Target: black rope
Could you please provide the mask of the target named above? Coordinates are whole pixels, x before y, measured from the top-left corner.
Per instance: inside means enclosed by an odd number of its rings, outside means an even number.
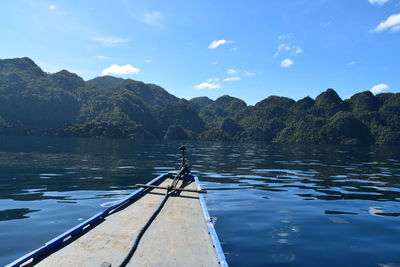
[[[127,255],[123,261],[119,266],[124,267],[128,264],[136,250],[139,244],[141,239],[146,231],[157,216],[159,214],[166,202],[169,197],[174,191],[173,189],[175,188],[180,178],[188,172],[188,168],[187,166],[183,166],[174,178],[165,195],[158,208],[157,209],[151,216],[145,224],[140,230],[132,246]]]
[[[146,223],[140,230],[131,248],[121,264],[118,266],[123,267],[124,267],[128,264],[136,250],[142,237],[151,224],[160,212],[165,204],[167,200],[176,187],[180,178],[184,176],[186,174],[190,172],[188,167],[186,164],[185,155],[185,151],[186,149],[183,145],[179,148],[182,152],[182,161],[181,166],[179,171],[174,178],[170,186],[168,186],[168,189],[164,197],[156,211],[153,213]]]
[[[142,237],[151,224],[160,212],[165,204],[170,194],[168,190],[167,192],[164,197],[164,198],[157,209],[148,220],[144,226],[141,229],[136,239],[127,255],[123,261],[120,265],[120,267],[124,267],[128,264],[137,248]]]

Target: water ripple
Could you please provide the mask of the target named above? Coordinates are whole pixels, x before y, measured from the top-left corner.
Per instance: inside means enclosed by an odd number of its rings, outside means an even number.
[[[234,266],[350,266],[397,266],[400,262],[398,244],[400,230],[400,153],[397,148],[383,147],[314,146],[270,144],[246,144],[202,142],[187,143],[189,160],[195,174],[200,178],[203,188],[208,189],[206,198],[211,216],[218,218],[215,225],[229,263]],[[0,265],[7,263],[22,254],[35,248],[79,222],[115,203],[136,189],[135,184],[147,182],[156,175],[178,168],[180,161],[179,153],[176,149],[181,143],[167,142],[136,142],[129,140],[107,140],[24,138],[0,139],[0,240]],[[23,238],[27,242],[17,242]]]

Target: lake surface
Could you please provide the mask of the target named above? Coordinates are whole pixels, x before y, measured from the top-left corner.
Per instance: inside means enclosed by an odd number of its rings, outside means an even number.
[[[250,143],[183,142],[189,149],[188,157],[192,168],[200,178],[203,188],[211,189],[206,197],[210,215],[216,218],[215,226],[230,266],[372,266],[391,267],[400,266],[400,147],[381,147],[293,145]],[[159,174],[179,167],[180,155],[177,148],[182,142],[137,142],[129,140],[110,140],[21,137],[0,137],[0,266],[5,264],[42,245],[49,240],[129,194],[135,189],[134,184],[145,183]]]

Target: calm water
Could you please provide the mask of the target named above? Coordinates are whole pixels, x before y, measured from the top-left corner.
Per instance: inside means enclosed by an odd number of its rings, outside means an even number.
[[[190,163],[199,176],[204,188],[213,189],[207,195],[207,202],[211,216],[216,217],[216,228],[230,266],[370,266],[393,267],[400,265],[400,148],[390,147],[366,147],[254,144],[188,142]],[[179,164],[178,143],[169,142],[147,143],[123,140],[63,139],[56,138],[0,137],[0,265],[5,264],[40,246],[45,242],[107,207],[133,191],[135,183],[144,183],[163,172],[176,169]]]

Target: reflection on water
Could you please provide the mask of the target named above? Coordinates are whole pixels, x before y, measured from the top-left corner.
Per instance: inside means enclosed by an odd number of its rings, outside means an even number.
[[[189,158],[194,172],[199,176],[204,188],[210,189],[207,195],[207,202],[211,215],[217,218],[216,227],[229,263],[236,266],[400,266],[400,255],[398,245],[400,238],[400,153],[397,148],[266,144],[262,143],[246,144],[203,142],[186,143],[189,148]],[[111,205],[135,189],[134,184],[146,182],[161,173],[176,169],[179,164],[178,142],[139,143],[128,140],[62,139],[55,138],[0,137],[0,266],[35,248],[83,220]]]
[[[38,211],[40,210],[32,210],[25,208],[22,208],[18,209],[11,209],[1,210],[0,213],[0,221],[11,220],[21,219],[25,218],[29,218],[30,217],[26,215],[29,213]]]

